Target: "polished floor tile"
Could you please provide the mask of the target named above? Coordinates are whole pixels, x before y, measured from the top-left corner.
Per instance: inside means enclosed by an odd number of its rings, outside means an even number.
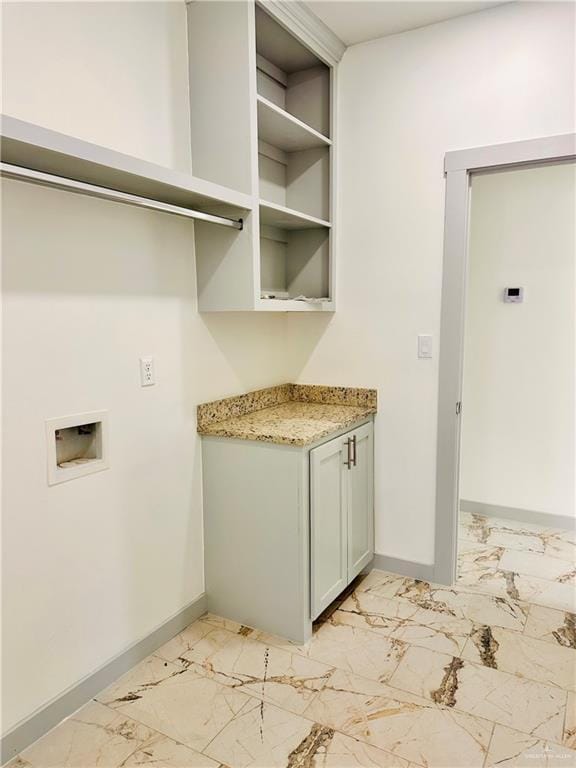
[[[218,764],[210,758],[184,746],[141,724],[96,702],[91,702],[23,753],[21,757],[24,764],[17,767],[22,768],[27,765],[33,768],[82,768],[86,766],[97,766],[101,768],[115,768],[139,765],[180,768],[217,768]]]
[[[356,591],[373,593],[383,597],[394,597],[399,589],[405,581],[405,577],[374,569],[365,577],[357,587]]]
[[[521,732],[496,724],[484,768],[528,768],[528,766],[536,768],[551,768],[555,766],[576,766],[576,752],[554,743],[540,740]]]
[[[380,637],[369,631],[340,621],[337,611],[319,627],[309,642],[301,646],[296,646],[297,652],[328,665],[377,681],[384,682],[392,675],[408,646],[403,641],[386,637]]]
[[[354,592],[339,608],[333,615],[333,621],[358,627],[374,632],[384,637],[448,653],[457,653],[461,652],[474,626],[470,620],[422,608],[407,601],[383,597],[370,592]]]
[[[193,670],[231,688],[275,704],[295,713],[302,712],[325,683],[332,671],[332,667],[299,653],[296,649],[289,651],[259,642],[251,636],[214,628],[213,632],[207,634],[199,642],[180,657],[181,662],[189,661]]]
[[[524,629],[526,635],[551,642],[569,648],[576,649],[576,614],[540,606],[532,605]]]
[[[555,582],[576,585],[576,564],[549,555],[507,550],[502,555],[499,561],[498,568],[506,571],[510,571],[527,576],[532,576],[542,579]]]
[[[249,635],[254,634],[255,629],[237,622],[233,620],[217,616],[216,614],[207,613],[202,618],[202,622],[210,624],[221,629],[227,629],[227,630],[238,634]]]
[[[567,694],[564,690],[481,665],[468,662],[458,657],[454,657],[428,650],[414,647],[409,649],[390,681],[390,685],[428,699],[440,705],[532,734],[541,738],[561,742],[566,705]]]
[[[550,534],[546,537],[545,550],[544,554],[564,559],[573,564],[576,562],[576,534],[574,530],[571,531],[557,531]]]
[[[100,702],[115,710],[167,735],[171,738],[192,748],[201,751],[251,698],[245,694],[209,679],[188,668],[175,665],[153,655],[97,697]]]
[[[576,654],[573,649],[523,635],[513,631],[495,627],[479,626],[472,632],[461,656],[463,659],[521,677],[559,687],[565,690],[576,691]]]
[[[239,768],[283,768],[287,766],[294,768],[320,766],[327,768],[354,768],[362,766],[371,766],[385,768],[407,768],[408,762],[392,754],[376,748],[364,742],[338,733],[332,728],[295,715],[269,704],[254,702],[243,710],[212,742],[206,750],[208,754],[225,764]]]
[[[135,768],[140,765],[149,768],[222,768],[222,764],[201,753],[196,752],[185,746],[163,736],[153,743],[144,746],[136,751],[126,760],[122,763],[121,768]]]
[[[487,567],[498,567],[503,554],[506,552],[505,548],[463,539],[458,542],[458,560],[459,566],[476,564]]]
[[[513,597],[484,593],[474,588],[470,589],[459,582],[453,587],[441,586],[418,580],[406,579],[394,599],[408,602],[416,606],[449,616],[466,619],[472,622],[513,629],[521,631],[525,625],[529,609],[529,604]]]
[[[427,699],[338,670],[305,712],[311,719],[390,752],[406,760],[429,767],[462,766],[478,766],[483,764],[493,726],[491,722],[443,707],[437,707]]]
[[[284,768],[546,768],[576,765],[576,615],[573,609],[576,546],[573,533],[463,513],[460,529],[457,584],[447,587],[375,570],[355,581],[316,622],[312,639],[303,646],[209,613],[183,631],[10,763],[10,768]]]
[[[173,662],[196,646],[199,641],[204,637],[214,631],[215,627],[203,621],[197,621],[176,636],[158,649],[155,654],[168,661]]]
[[[569,748],[576,750],[576,694],[572,693],[568,693],[566,713],[562,743]]]
[[[480,566],[465,566],[460,569],[458,580],[458,585],[468,590],[550,607],[572,612],[576,611],[576,591],[573,583],[568,583],[545,579],[534,576],[528,576],[512,571]]]
[[[545,527],[535,524],[484,516],[472,513],[460,512],[459,540],[486,544],[511,550],[540,553],[566,560],[573,564],[576,560],[576,547],[575,532]]]

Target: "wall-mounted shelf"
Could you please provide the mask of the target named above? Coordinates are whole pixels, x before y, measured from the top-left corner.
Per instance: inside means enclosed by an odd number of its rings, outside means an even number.
[[[257,99],[258,105],[258,135],[260,139],[286,152],[290,152],[321,147],[331,146],[331,140],[289,113],[262,96],[258,95]]]
[[[286,300],[272,299],[261,299],[259,308],[265,311],[288,312],[317,312],[334,311],[334,307],[333,302],[329,301],[321,302],[307,302],[299,300],[290,299]]]
[[[266,201],[260,200],[260,222],[265,225],[276,227],[280,229],[289,230],[317,229],[330,228],[331,226],[330,222],[294,210],[287,207]]]
[[[250,0],[230,4],[208,0],[187,4],[191,117],[192,161],[195,174],[246,193],[252,201],[251,211],[243,217],[244,232],[239,236],[231,230],[202,223],[195,226],[198,305],[201,312],[230,311],[317,312],[334,311],[335,213],[335,102],[337,58],[327,55],[317,24],[302,24],[301,18],[309,13],[291,2]],[[309,301],[295,301],[298,296],[309,297]],[[283,297],[262,299],[263,294]],[[227,119],[222,119],[223,104]]]
[[[222,213],[222,206],[227,206],[229,215],[252,209],[252,199],[247,195],[190,175],[157,165],[123,153],[8,116],[1,116],[1,162],[77,181],[186,208],[204,210],[218,207],[217,213]]]
[[[335,213],[335,103],[337,54],[324,44],[331,33],[311,13],[288,2],[252,0],[230,3],[209,0],[187,4],[192,166],[195,175],[166,168],[102,146],[8,116],[1,118],[1,176],[194,219],[194,246],[199,312],[226,311],[282,311],[311,312],[334,311]],[[283,299],[261,299],[262,294],[276,294]],[[315,23],[302,25],[302,14]],[[304,295],[309,301],[294,301]],[[228,118],[222,119],[223,104]]]

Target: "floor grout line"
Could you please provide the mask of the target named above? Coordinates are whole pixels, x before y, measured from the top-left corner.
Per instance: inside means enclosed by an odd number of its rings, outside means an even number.
[[[205,752],[219,735],[235,721],[246,713],[250,708],[252,702],[260,702],[284,712],[292,717],[303,719],[312,724],[316,723],[327,728],[331,728],[338,734],[373,747],[393,757],[401,758],[398,754],[391,751],[363,738],[327,724],[315,718],[310,717],[307,712],[329,687],[329,681],[338,672],[346,674],[372,685],[380,685],[386,688],[383,697],[395,701],[395,692],[414,698],[423,703],[418,706],[435,711],[443,711],[465,716],[477,721],[490,725],[490,732],[482,765],[486,766],[491,746],[492,746],[497,724],[541,742],[559,746],[567,750],[571,748],[563,742],[566,736],[569,697],[576,694],[549,682],[535,679],[517,672],[512,672],[499,668],[492,670],[512,678],[516,678],[546,688],[560,691],[564,694],[563,715],[559,740],[536,736],[517,727],[503,724],[485,717],[480,717],[472,712],[461,709],[456,705],[452,707],[436,703],[422,694],[412,692],[391,683],[392,678],[396,675],[406,653],[412,648],[425,650],[431,653],[446,657],[463,659],[466,665],[479,669],[492,669],[481,661],[468,660],[463,657],[472,641],[471,633],[479,626],[495,626],[504,633],[521,636],[549,648],[560,647],[575,651],[574,659],[576,665],[576,650],[543,637],[537,637],[527,634],[526,630],[529,621],[536,609],[540,608],[552,610],[560,614],[573,613],[563,608],[529,600],[512,598],[509,594],[500,595],[496,592],[484,591],[474,588],[474,585],[465,585],[460,586],[458,582],[451,588],[444,585],[436,585],[431,582],[425,582],[431,584],[432,589],[447,589],[456,594],[464,594],[471,600],[480,596],[493,600],[505,600],[517,607],[524,619],[521,629],[484,624],[464,616],[455,618],[469,623],[470,631],[464,638],[464,642],[461,649],[456,653],[441,651],[403,639],[391,637],[380,632],[378,628],[349,625],[342,625],[358,631],[360,637],[367,633],[372,637],[380,635],[380,639],[388,644],[400,644],[403,648],[402,657],[396,663],[391,665],[391,670],[387,675],[386,680],[375,680],[345,668],[343,663],[339,666],[307,654],[296,643],[292,649],[284,644],[289,642],[278,638],[284,645],[270,643],[258,636],[261,631],[256,628],[251,628],[254,632],[244,636],[250,643],[254,642],[264,647],[274,648],[278,651],[294,655],[302,659],[306,659],[324,667],[328,670],[329,677],[318,690],[314,691],[309,700],[305,701],[305,709],[301,712],[297,712],[280,703],[276,702],[259,690],[250,691],[241,687],[232,686],[221,682],[198,662],[187,661],[189,666],[180,666],[178,659],[171,660],[160,654],[162,646],[125,673],[127,675],[138,666],[153,657],[166,664],[178,669],[184,676],[189,671],[194,675],[216,683],[221,690],[235,690],[244,694],[247,700],[243,703],[239,711],[232,715],[229,721],[225,723],[201,750],[186,744],[162,730],[148,725],[138,718],[120,709],[116,709],[98,698],[104,691],[100,692],[93,699],[78,710],[78,712],[93,702],[105,707],[112,712],[138,724],[152,733],[151,741],[155,734],[172,742],[191,750],[195,753],[203,755],[211,760],[216,760]],[[473,538],[469,539],[458,539],[466,544],[477,544],[483,546],[488,550],[493,549],[503,549],[497,564],[480,563],[475,566],[481,571],[503,571],[501,564],[502,558],[508,552],[542,556],[554,559],[560,562],[566,562],[568,570],[569,564],[564,558],[555,558],[553,554],[537,552],[520,548],[506,547],[486,542],[480,542]],[[383,571],[381,572],[390,576],[397,576],[399,581],[393,595],[377,595],[373,592],[359,589],[358,594],[367,594],[404,605],[411,604],[416,609],[428,611],[447,618],[446,614],[429,607],[424,607],[398,594],[406,585],[420,580],[416,580]],[[179,634],[181,634],[199,622],[210,628],[210,632],[215,631],[224,632],[232,638],[240,632],[206,621],[206,613]],[[532,574],[518,574],[514,571],[509,571],[527,580],[534,579],[547,585],[557,585],[562,582],[543,578]],[[540,536],[535,532],[527,532],[515,531],[503,525],[509,535],[516,532],[520,535],[532,535],[535,539]],[[339,600],[331,615],[335,615],[354,590]],[[408,763],[416,765],[421,765],[412,760],[400,758]],[[52,730],[57,730],[61,724],[73,718],[73,714]],[[146,741],[131,754],[145,747]],[[345,651],[345,653],[355,653],[353,648]],[[110,685],[116,685],[123,675]],[[194,648],[195,643],[184,654]],[[498,527],[494,525],[489,530],[493,530]],[[557,713],[563,712],[561,706]],[[473,560],[473,552],[469,555]],[[418,626],[418,622],[414,622],[414,626]],[[350,695],[354,695],[354,691],[350,691]],[[474,562],[468,564],[474,567]],[[542,727],[540,723],[536,728]],[[318,631],[323,631],[321,626]],[[201,642],[202,637],[196,642]],[[215,648],[214,653],[219,651]]]
[[[494,721],[491,731],[487,746],[482,768],[485,768],[490,753],[490,749],[494,737],[494,733],[496,728],[496,724]]]
[[[287,709],[278,703],[264,700],[265,704],[279,709],[288,714],[305,720],[312,725],[319,725],[323,727],[330,728],[336,733],[347,738],[349,738],[375,748],[393,757],[399,757],[410,765],[415,765],[419,768],[425,768],[422,764],[416,762],[400,756],[380,746],[374,744],[356,735],[352,735],[332,725],[329,725],[307,715],[306,711],[312,704],[315,699],[323,692],[320,690],[315,694],[313,698],[307,705],[305,710],[301,713],[296,713],[291,710]],[[243,714],[243,710],[248,706],[249,702],[246,702],[242,709],[222,728],[218,735]],[[216,759],[203,752],[208,757],[213,760]],[[254,701],[259,701],[258,697],[254,697]],[[210,745],[214,740],[216,736],[210,741]],[[209,744],[204,748],[208,749]],[[337,671],[336,667],[333,671]]]
[[[420,699],[424,702],[423,706],[433,709],[458,712],[477,720],[481,720],[496,725],[497,722],[485,717],[479,716],[455,706],[453,707],[448,707],[436,704],[432,700],[428,700],[425,696],[392,684],[390,680],[397,668],[401,662],[400,659],[394,671],[386,681],[376,680],[340,667],[334,666],[332,674],[336,671],[343,672],[357,678],[364,680],[369,683],[382,685],[404,694]],[[256,700],[263,701],[284,711],[294,715],[303,717],[306,719],[312,719],[305,715],[306,710],[310,707],[314,699],[318,698],[328,683],[316,692],[313,698],[308,704],[302,713],[297,713],[268,698],[264,699],[255,692],[250,693],[246,691],[245,693]],[[509,677],[518,678],[545,687],[563,692],[568,696],[568,691],[556,686],[539,681],[530,679],[517,674],[498,669],[492,671],[499,672]],[[467,664],[477,668],[486,669],[490,669],[481,663],[471,661],[466,659],[461,659]],[[433,653],[460,659],[462,657],[429,649],[425,649]],[[534,736],[534,738],[540,738],[520,729],[507,725],[507,727],[529,736]],[[557,741],[553,739],[540,739],[538,740],[547,741],[564,746],[562,741]],[[564,707],[564,716],[566,713],[566,701]],[[419,647],[417,646],[407,646],[410,647]],[[320,723],[322,726],[327,724]],[[241,713],[237,713],[236,717]],[[346,735],[351,735],[343,732]]]

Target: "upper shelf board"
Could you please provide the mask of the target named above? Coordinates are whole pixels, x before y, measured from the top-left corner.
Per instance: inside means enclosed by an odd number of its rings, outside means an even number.
[[[183,207],[207,210],[215,206],[230,206],[232,211],[252,210],[252,201],[249,196],[223,186],[70,136],[2,114],[1,121],[1,158],[2,162],[27,168]]]
[[[313,148],[331,146],[331,140],[263,97],[258,95],[258,134],[259,138],[272,145],[287,152],[305,150]]]
[[[334,304],[330,299],[322,302],[314,301],[307,301],[291,299],[260,299],[257,308],[260,311],[291,312],[335,312]]]
[[[286,230],[319,229],[331,227],[330,223],[326,221],[268,201],[260,200],[260,222],[265,225],[274,226]]]

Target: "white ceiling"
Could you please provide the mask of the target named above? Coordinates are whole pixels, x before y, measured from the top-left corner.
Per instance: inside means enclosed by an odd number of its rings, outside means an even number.
[[[350,45],[413,29],[500,5],[510,0],[500,0],[489,2],[470,2],[458,0],[439,2],[432,0],[422,2],[406,0],[308,0],[306,4],[346,45]]]

